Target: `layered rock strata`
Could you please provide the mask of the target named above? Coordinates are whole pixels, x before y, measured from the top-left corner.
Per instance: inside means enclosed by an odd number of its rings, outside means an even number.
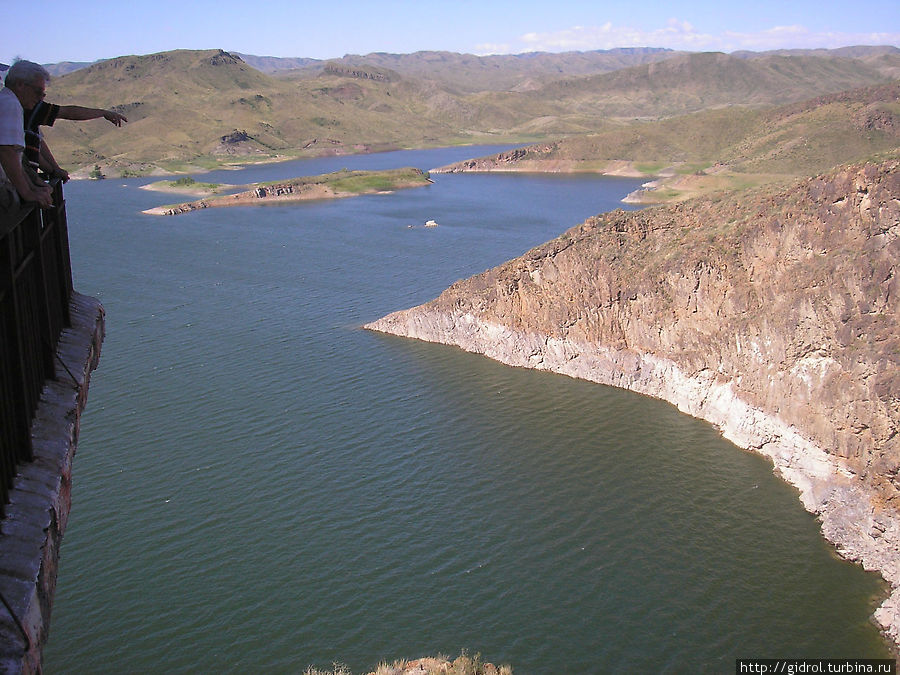
[[[798,488],[803,506],[820,517],[823,533],[844,556],[882,574],[892,591],[874,616],[895,645],[900,645],[900,271],[900,164],[896,157],[880,164],[856,165],[802,182],[787,190],[723,196],[635,212],[616,211],[593,218],[521,257],[452,286],[432,302],[390,315],[365,326],[369,329],[458,346],[511,365],[547,370],[639,392],[669,401],[685,412],[713,423],[735,444],[770,457],[778,474]]]

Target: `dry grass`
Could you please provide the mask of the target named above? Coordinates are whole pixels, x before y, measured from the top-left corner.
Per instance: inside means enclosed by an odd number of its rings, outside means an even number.
[[[147,172],[156,167],[229,163],[339,153],[343,154],[403,147],[432,147],[463,143],[504,143],[600,133],[601,146],[594,143],[580,159],[626,159],[637,162],[678,161],[701,162],[710,160],[747,135],[760,119],[759,112],[746,107],[793,101],[852,86],[883,81],[883,75],[861,62],[850,59],[829,60],[804,58],[743,60],[723,55],[696,54],[674,57],[650,68],[644,64],[605,74],[572,78],[581,68],[573,63],[574,72],[540,76],[555,81],[517,92],[504,87],[466,92],[456,85],[488,78],[495,86],[520,80],[525,74],[518,59],[504,60],[505,74],[456,54],[445,66],[423,63],[402,77],[391,72],[387,63],[294,77],[271,77],[222,52],[181,50],[152,55],[120,57],[53,79],[48,97],[54,101],[118,109],[130,120],[122,130],[100,120],[62,123],[45,131],[56,158],[69,168],[99,164],[110,174]],[[831,132],[827,145],[843,158],[860,140]],[[661,123],[620,126],[609,135],[616,119],[662,119]],[[702,120],[668,122],[664,117],[705,110]],[[769,151],[779,152],[782,133],[773,127]],[[348,73],[371,71],[386,78],[352,76]],[[877,133],[866,144],[878,151]],[[228,140],[236,131],[243,132],[241,142]],[[760,166],[751,171],[773,170]],[[819,126],[810,120],[813,133]]]
[[[422,658],[413,660],[396,660],[391,663],[381,663],[375,671],[371,671],[366,675],[512,675],[513,671],[511,666],[507,665],[497,666],[491,663],[483,662],[479,653],[471,657],[464,651],[460,656],[451,661],[448,657],[443,656]],[[303,675],[352,675],[351,671],[345,666],[341,664],[333,664],[332,669],[323,670],[310,667],[305,671]]]
[[[352,675],[351,671],[345,666],[341,664],[333,664],[332,669],[328,670],[323,670],[310,666],[304,671],[304,675]]]

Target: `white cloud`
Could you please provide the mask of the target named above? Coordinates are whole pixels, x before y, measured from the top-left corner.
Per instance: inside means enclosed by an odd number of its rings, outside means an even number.
[[[900,33],[861,33],[813,32],[800,25],[778,26],[756,33],[729,31],[719,34],[705,33],[697,30],[690,22],[671,17],[663,27],[647,30],[624,26],[614,26],[609,22],[599,26],[576,26],[560,31],[543,33],[533,32],[519,36],[519,46],[512,45],[512,49],[528,51],[581,51],[627,47],[661,47],[692,51],[732,51],[745,49],[758,51],[786,48],[833,48],[851,45],[900,45]]]
[[[475,46],[474,51],[475,55],[484,56],[502,54],[510,54],[513,48],[509,43],[482,43]]]

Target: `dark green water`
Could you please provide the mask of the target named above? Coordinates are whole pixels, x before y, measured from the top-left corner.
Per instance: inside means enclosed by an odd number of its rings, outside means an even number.
[[[710,426],[645,397],[555,375],[511,368],[454,349],[359,330],[362,323],[434,297],[449,284],[524,252],[593,214],[614,208],[639,182],[591,177],[437,175],[433,186],[398,193],[280,207],[221,209],[164,219],[139,213],[173,198],[137,189],[145,181],[70,183],[67,193],[76,289],[100,297],[108,313],[106,343],[92,383],[75,466],[73,511],[64,542],[46,669],[47,673],[302,673],[308,665],[348,664],[356,674],[393,659],[477,651],[490,661],[513,664],[516,673],[733,672],[735,658],[888,656],[870,615],[880,598],[878,578],[836,558],[791,488],[773,476],[769,463],[722,440]],[[202,178],[238,183],[336,170],[414,165],[426,169],[480,153],[458,148],[266,166]]]

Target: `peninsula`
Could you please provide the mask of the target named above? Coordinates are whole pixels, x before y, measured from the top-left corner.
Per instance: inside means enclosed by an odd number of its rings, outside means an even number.
[[[630,195],[625,201],[646,204],[679,201],[725,189],[740,190],[763,184],[785,184],[823,172],[839,164],[863,160],[895,149],[900,141],[900,80],[883,85],[863,87],[824,95],[789,104],[765,108],[711,109],[656,121],[634,123],[600,133],[582,135],[525,146],[432,169],[431,173],[488,172],[593,173],[648,178],[642,189]]]
[[[381,171],[353,171],[345,170],[314,176],[254,184],[250,189],[233,194],[216,196],[178,204],[155,207],[142,212],[154,215],[176,215],[206,208],[290,203],[308,200],[342,198],[366,194],[391,192],[398,189],[424,186],[432,183],[428,174],[416,168],[405,168]]]
[[[893,589],[874,616],[895,645],[900,645],[900,307],[900,153],[878,161],[846,165],[784,187],[770,185],[737,195],[728,193],[632,212],[614,211],[590,219],[516,259],[451,286],[433,301],[369,323],[367,329],[457,346],[514,366],[547,370],[635,391],[671,402],[684,412],[713,423],[732,443],[770,457],[778,474],[797,488],[803,505],[820,519],[823,533],[841,555],[881,574]]]

